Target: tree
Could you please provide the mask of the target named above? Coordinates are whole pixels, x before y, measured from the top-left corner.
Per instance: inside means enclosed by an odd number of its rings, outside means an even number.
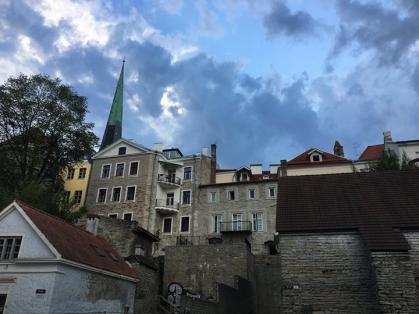
[[[404,151],[401,160],[393,153],[384,151],[380,157],[375,161],[370,163],[370,170],[373,171],[396,170],[408,170],[416,167],[415,166],[415,165],[411,163],[405,152]]]
[[[79,161],[91,157],[98,139],[92,131],[94,125],[85,121],[87,110],[87,102],[85,97],[79,95],[69,86],[64,84],[58,79],[53,79],[46,75],[36,75],[30,76],[21,75],[8,79],[0,88],[0,206],[4,207],[7,203],[16,198],[28,201],[34,205],[60,215],[66,215],[59,212],[60,203],[63,198],[62,170]]]

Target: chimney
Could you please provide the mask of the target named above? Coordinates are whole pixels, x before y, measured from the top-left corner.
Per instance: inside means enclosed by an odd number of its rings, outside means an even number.
[[[90,232],[91,233],[96,236],[97,234],[98,227],[99,223],[99,218],[94,216],[90,217],[87,217],[86,226],[86,231]]]
[[[384,139],[384,143],[390,142],[394,141],[392,139],[391,131],[387,131],[383,132]]]
[[[202,155],[207,156],[209,156],[209,151],[207,147],[203,147],[205,148],[202,148]]]
[[[252,175],[258,175],[262,174],[262,164],[251,164],[250,167]]]
[[[339,157],[344,157],[344,151],[343,146],[339,143],[340,142],[336,140],[334,146],[334,155],[341,156]]]
[[[277,164],[270,164],[269,168],[270,170],[270,174],[274,174],[277,175],[278,173],[279,165]]]
[[[281,167],[280,165],[281,168],[280,169],[280,176],[287,176],[287,160],[281,160],[280,163]]]
[[[154,146],[154,150],[158,152],[162,152],[163,150],[163,144],[161,143],[155,143]]]
[[[217,163],[216,158],[216,144],[211,144],[211,165],[210,182],[211,184],[215,184],[216,182],[216,167]]]

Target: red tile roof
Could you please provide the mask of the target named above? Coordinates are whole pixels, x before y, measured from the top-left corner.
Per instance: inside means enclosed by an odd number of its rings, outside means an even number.
[[[311,148],[294,158],[287,162],[287,165],[292,167],[295,166],[312,166],[328,164],[345,163],[352,163],[352,161],[342,157],[332,154],[326,152],[322,152],[314,148]],[[322,161],[316,162],[311,162],[310,159],[310,152],[314,151],[315,150],[316,150],[322,153]]]
[[[364,160],[364,161],[377,159],[381,156],[384,151],[385,147],[384,144],[379,144],[377,145],[371,145],[366,148],[362,153],[359,158],[359,160]]]
[[[281,177],[279,180],[277,212],[277,231],[282,232],[303,232],[347,230],[355,230],[359,231],[368,248],[374,251],[408,250],[409,246],[403,235],[397,228],[412,228],[419,229],[419,170],[411,170],[409,171],[393,171],[362,173],[354,173],[327,175]]]
[[[17,201],[18,204],[64,259],[122,275],[138,279],[136,272],[130,267],[111,245],[107,241],[88,232],[82,229],[72,225],[59,218],[53,216],[43,211],[30,206],[20,201]]]

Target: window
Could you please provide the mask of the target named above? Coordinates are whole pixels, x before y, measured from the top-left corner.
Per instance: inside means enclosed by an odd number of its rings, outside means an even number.
[[[136,187],[137,186],[127,186],[126,195],[125,200],[128,201],[135,201]]]
[[[248,176],[246,172],[245,174],[244,171],[241,175],[241,181],[247,181],[248,180]]]
[[[132,218],[133,214],[131,213],[124,213],[123,216],[123,220],[128,221],[132,221]]]
[[[185,205],[190,205],[191,203],[191,191],[183,191],[182,194],[182,204]]]
[[[217,196],[216,192],[210,192],[209,197],[209,202],[211,203],[215,203],[216,201],[216,194]]]
[[[233,214],[232,217],[233,231],[241,231],[242,229],[242,214]]]
[[[108,178],[110,177],[111,165],[109,164],[105,165],[102,166],[102,171],[101,178]]]
[[[166,198],[166,205],[169,206],[173,206],[174,204],[174,193],[167,193]]]
[[[124,175],[124,169],[125,163],[117,163],[116,165],[115,172],[115,176],[118,177],[123,177]]]
[[[220,233],[221,231],[222,215],[214,215],[213,218],[213,232],[216,233]]]
[[[249,189],[249,199],[255,199],[255,189]]]
[[[0,237],[0,260],[9,260],[16,259],[18,256],[21,244],[22,238],[23,237]]]
[[[112,202],[120,202],[121,192],[121,187],[114,187],[112,191]]]
[[[77,190],[76,192],[75,190],[74,201],[76,204],[80,204],[81,202],[82,196],[82,192],[81,190]]]
[[[252,216],[253,230],[254,232],[258,232],[263,231],[263,214],[261,213],[253,213]]]
[[[125,155],[126,153],[126,147],[119,147],[118,151],[118,155]]]
[[[185,167],[184,170],[184,180],[191,180],[192,178],[192,167]]]
[[[86,175],[87,169],[85,168],[80,168],[79,171],[78,179],[84,179]]]
[[[113,219],[117,219],[118,218],[118,214],[116,213],[112,213],[108,214],[108,217]]]
[[[67,180],[70,180],[74,178],[74,168],[69,167],[67,173]]]
[[[316,162],[320,161],[320,156],[318,155],[313,155],[313,158],[312,158],[314,162]]]
[[[167,178],[168,182],[172,183],[176,183],[176,169],[169,169],[168,172],[168,176]]]
[[[231,201],[235,200],[235,191],[233,190],[231,190],[227,192],[228,198],[228,200],[232,200]]]
[[[145,256],[145,249],[142,245],[138,244],[135,247],[135,255],[144,256]]]
[[[130,162],[130,166],[129,175],[132,176],[136,176],[138,175],[139,163],[138,161],[134,162]]]
[[[101,188],[99,189],[98,190],[97,199],[97,203],[104,203],[106,202],[107,188]]]
[[[165,217],[163,220],[163,233],[172,233],[172,222],[173,218],[171,217]]]
[[[189,233],[190,217],[188,216],[183,216],[182,218],[181,216],[181,221],[180,232],[183,233]]]
[[[275,187],[269,187],[268,194],[270,198],[274,198],[276,195],[276,191]]]
[[[70,199],[71,192],[69,191],[65,191],[64,198],[64,202],[68,203]]]

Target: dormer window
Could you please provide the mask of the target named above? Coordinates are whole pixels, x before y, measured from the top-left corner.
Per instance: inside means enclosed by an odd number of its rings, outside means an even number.
[[[120,147],[118,150],[118,155],[125,155],[126,153],[126,147]]]
[[[241,181],[247,181],[248,180],[248,176],[247,173],[243,172],[241,175]]]
[[[322,156],[320,154],[316,153],[314,154],[313,154],[310,156],[311,162],[321,162],[322,160]]]

